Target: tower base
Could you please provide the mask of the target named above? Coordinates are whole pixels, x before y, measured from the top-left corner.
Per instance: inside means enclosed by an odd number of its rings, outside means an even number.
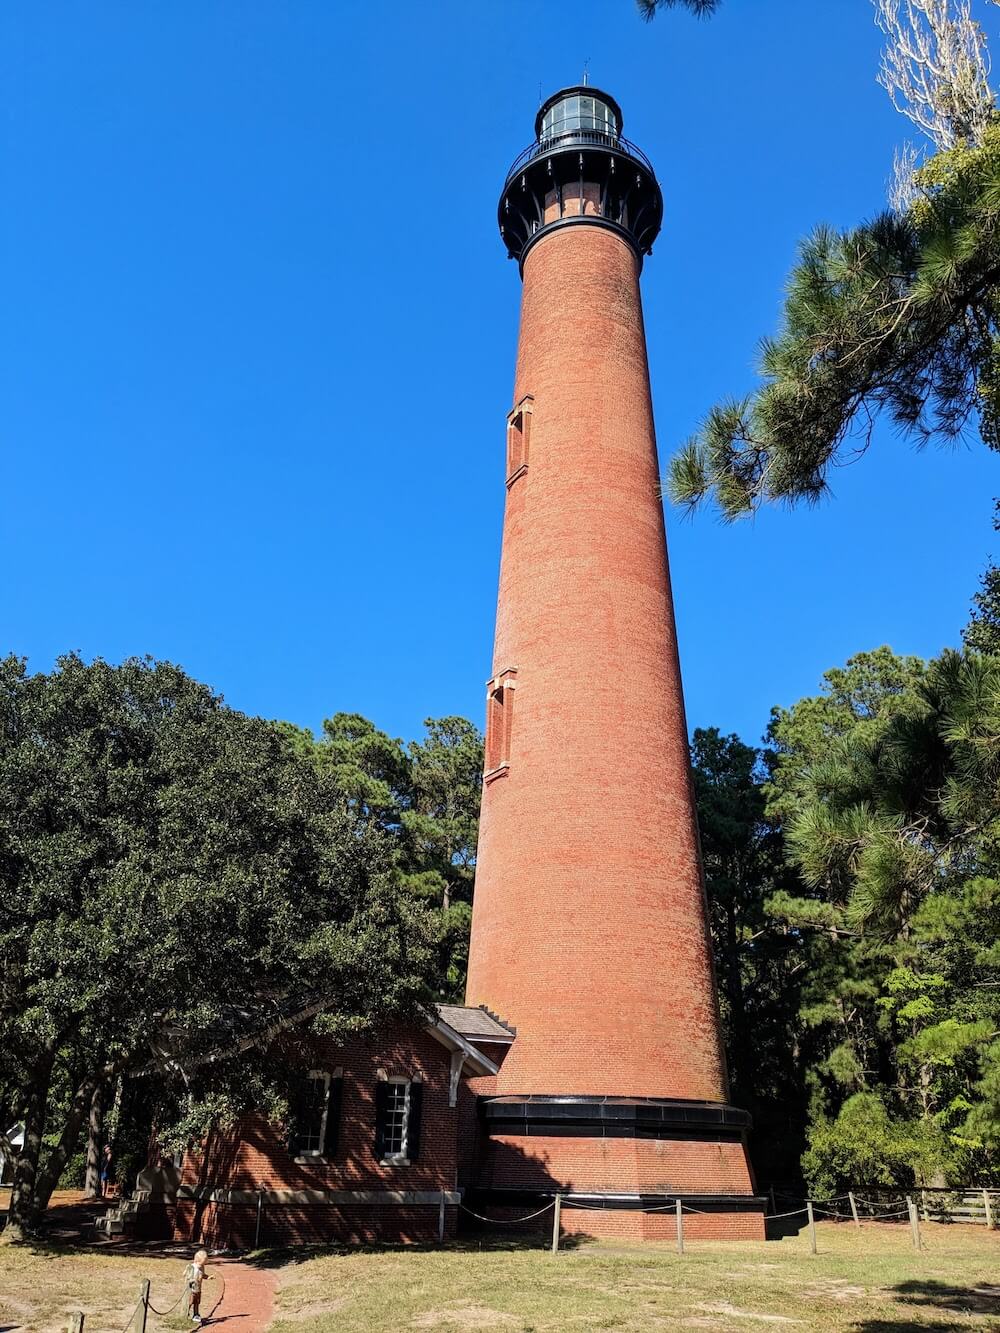
[[[525,1217],[557,1194],[563,1195],[562,1229],[568,1233],[636,1239],[673,1239],[676,1235],[676,1200],[682,1200],[686,1236],[710,1239],[764,1239],[765,1198],[756,1196],[746,1148],[747,1113],[721,1104],[645,1098],[511,1096],[483,1099],[479,1161],[470,1195],[490,1216]]]

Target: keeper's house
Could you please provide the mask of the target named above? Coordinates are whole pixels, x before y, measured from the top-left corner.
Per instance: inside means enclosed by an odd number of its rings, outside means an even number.
[[[311,1067],[303,1072],[290,1132],[284,1133],[261,1116],[245,1118],[225,1133],[217,1132],[177,1165],[155,1164],[142,1174],[134,1225],[139,1234],[234,1248],[302,1242],[433,1242],[455,1235],[460,1197],[472,1168],[479,1129],[472,1078],[479,1093],[487,1092],[516,1034],[483,1008],[442,1005],[427,1026],[403,1026],[381,1035],[375,1045],[356,1037],[345,1043],[315,1039]]]

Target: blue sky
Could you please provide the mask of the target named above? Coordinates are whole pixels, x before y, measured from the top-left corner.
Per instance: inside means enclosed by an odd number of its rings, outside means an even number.
[[[0,500],[0,650],[21,653],[39,670],[68,648],[116,660],[134,652],[172,659],[220,690],[234,707],[315,727],[334,710],[362,711],[395,735],[416,736],[425,717],[461,712],[479,721],[490,660],[503,495],[504,420],[512,385],[520,281],[496,234],[495,205],[508,163],[530,139],[538,97],[589,74],[623,103],[626,133],[651,156],[666,194],[666,225],[642,279],[661,458],[665,459],[718,397],[752,387],[756,340],[773,328],[796,241],[820,220],[847,226],[881,207],[894,146],[908,131],[875,81],[880,40],[866,0],[728,0],[710,22],[670,12],[644,25],[628,0],[456,0],[418,5],[265,0],[15,0],[0,12],[4,173],[0,372],[5,464]],[[815,510],[773,510],[739,526],[667,513],[689,721],[759,737],[771,707],[815,690],[823,670],[877,644],[927,656],[956,641],[992,543],[992,497],[1000,492],[1000,459],[980,445],[918,454],[884,431],[867,458],[834,476],[835,497]],[[980,16],[1000,57],[999,11],[980,0]]]

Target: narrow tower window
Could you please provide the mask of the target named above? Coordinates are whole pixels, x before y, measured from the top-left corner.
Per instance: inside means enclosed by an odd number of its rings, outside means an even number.
[[[505,775],[509,769],[516,676],[516,668],[508,668],[488,682],[484,780],[488,783],[497,777]]]
[[[527,471],[528,464],[533,404],[533,397],[527,394],[518,404],[512,413],[508,415],[507,438],[507,475],[506,484],[508,488]]]

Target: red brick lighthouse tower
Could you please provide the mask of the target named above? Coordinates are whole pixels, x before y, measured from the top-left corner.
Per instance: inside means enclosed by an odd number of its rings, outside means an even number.
[[[656,1236],[675,1225],[670,1203],[679,1195],[700,1210],[688,1220],[701,1234],[762,1235],[761,1200],[754,1198],[745,1145],[747,1114],[729,1106],[711,957],[666,548],[639,284],[640,270],[662,221],[662,195],[649,160],[621,135],[622,115],[616,100],[593,87],[574,87],[549,97],[536,117],[536,139],[509,171],[498,208],[501,234],[524,279],[517,364],[506,446],[506,500],[493,671],[488,687],[487,750],[467,998],[492,1010],[518,1033],[483,1111],[483,1145],[476,1185],[496,1204],[526,1202],[555,1187],[602,1211],[566,1211],[565,1221],[582,1229]]]

